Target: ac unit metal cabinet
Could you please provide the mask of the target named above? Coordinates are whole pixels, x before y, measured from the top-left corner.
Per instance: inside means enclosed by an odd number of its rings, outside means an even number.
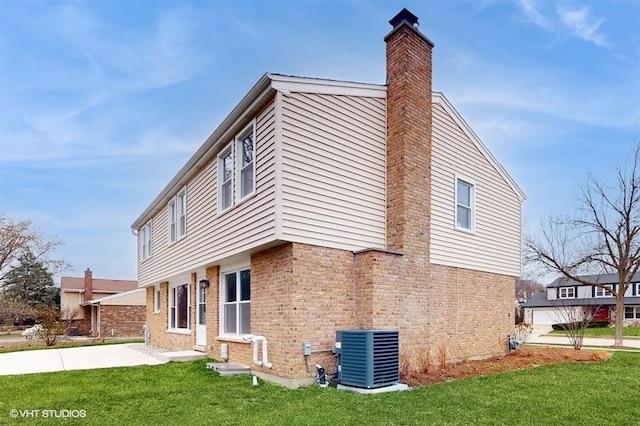
[[[340,355],[340,365],[339,382],[343,385],[366,388],[377,388],[397,384],[399,380],[399,334],[397,330],[341,330],[336,333],[337,351]]]

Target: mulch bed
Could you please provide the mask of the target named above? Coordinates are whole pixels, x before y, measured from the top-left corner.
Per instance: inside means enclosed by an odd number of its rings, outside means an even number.
[[[474,377],[479,377],[499,373],[533,368],[544,365],[561,363],[584,362],[600,362],[611,358],[611,353],[599,350],[578,350],[548,347],[525,347],[509,355],[500,356],[482,360],[468,361],[447,365],[445,369],[431,366],[425,371],[412,372],[401,377],[401,382],[413,387]]]

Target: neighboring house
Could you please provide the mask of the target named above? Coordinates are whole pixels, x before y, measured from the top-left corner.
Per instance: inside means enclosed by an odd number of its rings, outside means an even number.
[[[254,366],[255,372],[294,386],[311,380],[306,364],[328,363],[338,329],[399,329],[403,357],[423,351],[446,350],[450,359],[488,356],[505,352],[507,337],[513,330],[513,297],[515,278],[520,275],[521,241],[521,204],[525,196],[441,92],[431,91],[431,53],[433,45],[417,28],[417,18],[405,9],[390,21],[394,29],[385,37],[387,48],[387,85],[370,84],[265,74],[131,226],[138,236],[138,284],[147,290],[147,315],[152,343],[166,348],[205,350],[211,357]],[[248,334],[265,337],[271,369],[254,364]],[[303,357],[302,342],[312,343],[312,356]]]
[[[75,311],[73,326],[77,327],[80,334],[90,334],[97,337],[122,336],[142,336],[146,313],[146,295],[144,289],[139,289],[137,281],[127,280],[93,279],[91,270],[87,269],[82,277],[61,277],[61,304],[63,315],[68,316],[70,312]]]
[[[564,277],[561,277],[549,284],[545,292],[536,294],[524,303],[524,320],[534,325],[548,325],[563,322],[564,315],[560,311],[569,306],[587,306],[597,310],[595,319],[611,319],[615,317],[615,308],[616,300],[612,293],[599,287],[582,284]],[[625,311],[624,318],[625,324],[640,323],[640,274],[636,274],[625,294]],[[615,290],[618,286],[618,274],[602,274],[598,275],[585,276],[584,279],[590,282],[596,282]]]

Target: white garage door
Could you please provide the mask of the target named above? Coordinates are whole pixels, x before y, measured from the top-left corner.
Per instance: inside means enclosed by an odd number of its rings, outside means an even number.
[[[551,325],[556,323],[561,322],[558,318],[558,314],[553,309],[538,308],[534,309],[531,309],[532,317],[532,325]]]

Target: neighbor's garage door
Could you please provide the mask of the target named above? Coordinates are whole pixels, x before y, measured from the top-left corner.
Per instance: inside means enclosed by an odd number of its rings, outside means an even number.
[[[531,309],[532,313],[532,325],[551,325],[559,322],[557,313],[552,309]]]

